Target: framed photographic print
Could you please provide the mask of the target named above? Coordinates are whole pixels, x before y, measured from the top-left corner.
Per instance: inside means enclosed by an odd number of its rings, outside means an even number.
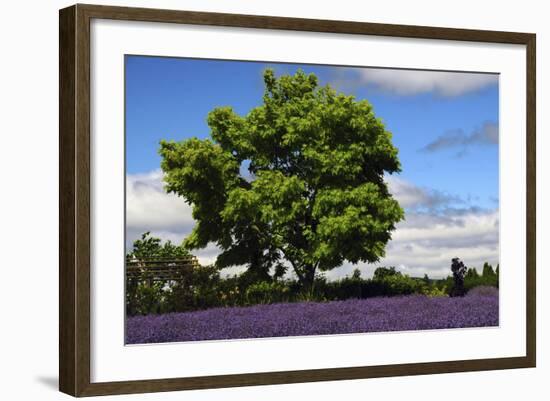
[[[60,390],[74,396],[85,396],[534,367],[536,362],[535,267],[535,34],[86,5],[76,5],[60,11]]]

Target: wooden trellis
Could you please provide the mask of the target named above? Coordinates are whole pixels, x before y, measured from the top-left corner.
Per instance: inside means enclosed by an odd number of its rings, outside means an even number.
[[[188,257],[163,257],[141,258],[126,258],[126,279],[137,279],[137,281],[151,282],[158,281],[166,282],[169,281],[181,281],[186,279],[192,272],[196,268],[200,266],[196,257],[192,256]]]

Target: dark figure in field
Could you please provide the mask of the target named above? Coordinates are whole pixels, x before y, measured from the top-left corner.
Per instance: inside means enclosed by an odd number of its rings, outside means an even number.
[[[451,269],[453,273],[454,285],[451,291],[450,295],[451,297],[464,296],[465,294],[464,281],[464,277],[467,269],[463,262],[458,258],[453,258],[452,261]]]

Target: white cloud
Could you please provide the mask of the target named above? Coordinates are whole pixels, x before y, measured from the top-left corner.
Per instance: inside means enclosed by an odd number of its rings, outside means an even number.
[[[407,70],[385,69],[375,68],[357,69],[357,79],[359,84],[365,84],[374,87],[379,90],[399,95],[414,95],[431,92],[442,96],[449,97],[458,96],[485,88],[498,82],[498,76],[494,74],[468,73],[439,71]]]
[[[412,210],[421,209],[432,209],[451,204],[459,204],[464,202],[460,198],[443,192],[427,188],[417,186],[403,179],[393,175],[386,175],[384,179],[387,183],[390,191],[394,197],[398,200],[401,206]]]
[[[479,128],[475,129],[472,133],[468,135],[461,129],[448,131],[431,142],[419,150],[426,152],[433,152],[445,149],[454,148],[461,148],[464,152],[466,147],[474,145],[498,145],[499,141],[499,128],[498,123],[487,121]]]
[[[371,276],[377,266],[396,266],[399,270],[416,277],[420,277],[426,273],[433,278],[444,277],[450,274],[451,259],[455,257],[461,258],[467,266],[481,268],[485,261],[496,265],[499,261],[499,239],[498,228],[499,214],[497,209],[489,211],[471,211],[466,213],[458,212],[450,213],[434,225],[432,217],[426,214],[414,214],[408,215],[406,220],[398,224],[386,249],[386,257],[376,264],[370,264],[360,263],[356,265],[349,263],[339,268],[327,273],[327,277],[334,278],[350,274],[355,268],[359,268],[365,276]],[[421,226],[417,222],[423,220],[425,224]],[[413,221],[412,228],[410,223],[411,217]]]
[[[341,267],[325,273],[328,278],[336,278],[351,274],[358,267],[365,277],[370,277],[378,266],[395,266],[399,270],[412,276],[421,277],[426,273],[433,278],[444,277],[450,274],[451,258],[460,257],[467,266],[480,268],[485,261],[494,264],[499,263],[499,209],[487,210],[474,207],[457,208],[452,206],[466,202],[457,197],[427,188],[419,187],[401,178],[388,175],[385,179],[392,194],[406,210],[405,220],[398,223],[386,248],[386,256],[378,263],[373,264],[359,263],[355,265],[347,262]]]
[[[494,264],[498,263],[498,231],[499,217],[498,210],[482,210],[474,208],[450,208],[449,205],[456,201],[456,197],[426,188],[422,188],[400,178],[389,176],[387,180],[391,191],[403,207],[407,208],[406,220],[398,224],[387,247],[387,256],[379,263],[370,265],[364,264],[353,265],[348,263],[327,273],[327,277],[334,278],[341,277],[352,272],[358,266],[369,277],[377,266],[395,266],[412,276],[421,276],[426,272],[432,277],[443,277],[449,274],[451,257],[460,257],[467,265],[480,267],[486,261]],[[154,236],[177,243],[181,242],[191,231],[194,225],[190,206],[181,198],[165,192],[163,188],[161,171],[154,171],[144,174],[127,176],[127,246],[145,231],[151,231]],[[193,252],[202,264],[213,264],[220,250],[212,243],[204,249]],[[232,274],[243,269],[238,267],[227,272]]]
[[[180,232],[183,227],[192,228],[194,223],[191,213],[191,207],[181,198],[173,194],[167,194],[163,188],[162,173],[159,169],[146,174],[127,175],[126,190],[126,215],[128,228],[141,227],[146,227],[150,230],[165,230],[170,231],[176,227]]]
[[[191,232],[195,224],[192,214],[192,207],[179,196],[166,193],[163,187],[163,174],[161,170],[155,170],[144,174],[128,174],[126,185],[126,246],[131,247],[133,241],[139,238],[145,232],[150,231],[151,235],[165,241],[169,240],[176,244],[180,244]],[[202,265],[213,264],[221,250],[214,244],[209,244],[206,248],[192,251]]]

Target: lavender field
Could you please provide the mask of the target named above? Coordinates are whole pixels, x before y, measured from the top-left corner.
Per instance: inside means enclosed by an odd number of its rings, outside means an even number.
[[[493,291],[473,291],[465,297],[430,297],[419,295],[347,300],[343,301],[286,303],[243,307],[216,308],[194,312],[128,317],[126,329],[126,344],[134,344],[210,340],[333,334],[438,329],[495,326],[499,325],[498,290]]]

